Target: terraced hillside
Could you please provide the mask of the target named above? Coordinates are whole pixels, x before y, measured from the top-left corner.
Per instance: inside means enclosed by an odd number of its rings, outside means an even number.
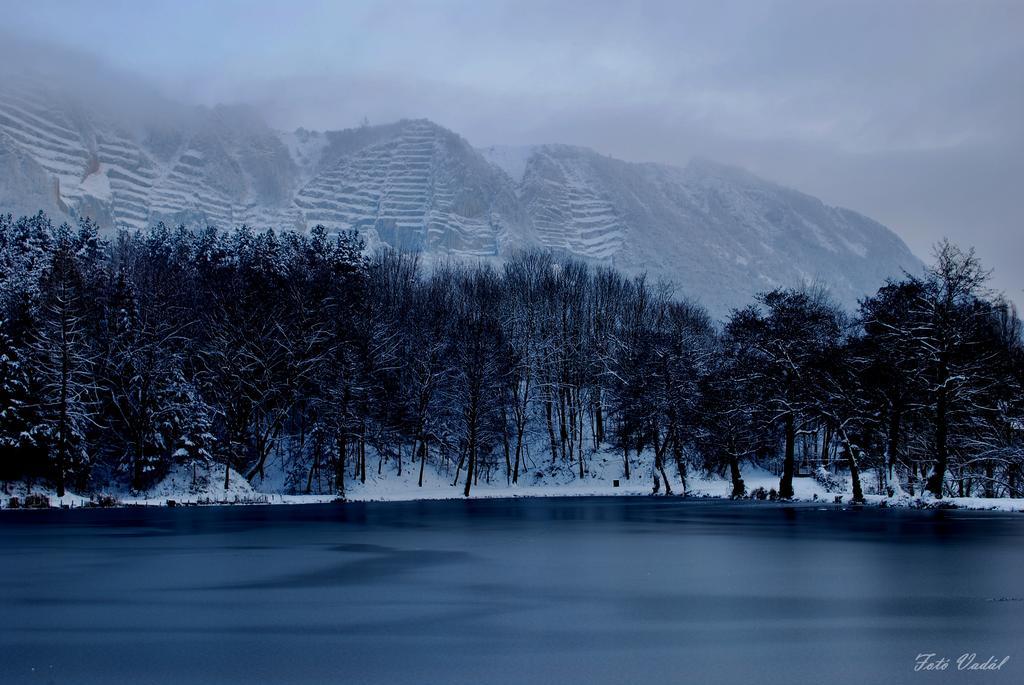
[[[526,173],[521,184],[521,193],[527,211],[542,245],[551,248],[560,249],[575,255],[601,260],[612,258],[622,250],[628,230],[612,197],[593,165],[589,163],[587,151],[561,146],[544,146],[536,149],[528,159]]]
[[[305,230],[319,223],[336,230],[359,229],[373,246],[383,244],[436,256],[500,259],[517,249],[538,247],[675,281],[681,292],[704,302],[718,315],[747,302],[757,290],[815,280],[826,284],[847,305],[903,269],[916,270],[921,265],[892,231],[854,212],[830,207],[811,197],[712,162],[694,162],[685,168],[623,162],[583,148],[560,145],[477,150],[457,134],[426,120],[406,120],[391,124],[325,132],[273,130],[248,107],[187,108],[159,101],[143,114],[90,104],[88,99],[15,78],[0,79],[0,208],[21,214],[43,209],[61,219],[89,215],[108,228],[140,229],[159,222]]]
[[[515,196],[504,175],[487,163],[459,137],[427,120],[404,122],[390,138],[342,156],[336,163],[321,170],[296,195],[295,203],[307,225],[320,224],[375,232],[380,240],[396,248],[495,257],[508,239],[509,222],[519,219]]]

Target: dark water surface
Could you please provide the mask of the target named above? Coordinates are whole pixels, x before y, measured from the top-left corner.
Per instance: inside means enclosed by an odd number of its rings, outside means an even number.
[[[1024,515],[990,513],[883,510],[622,497],[348,504],[296,506],[0,513],[0,682],[21,683],[644,683],[1024,683]],[[928,651],[955,659],[964,653],[1011,658],[999,672],[958,672],[955,661],[946,672],[913,672],[915,657]]]

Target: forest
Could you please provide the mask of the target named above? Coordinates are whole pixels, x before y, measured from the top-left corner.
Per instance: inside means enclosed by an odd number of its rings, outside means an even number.
[[[427,467],[444,471],[466,497],[481,480],[520,483],[538,463],[556,464],[584,478],[596,449],[622,455],[622,479],[646,479],[656,494],[684,494],[692,473],[715,473],[730,479],[734,497],[747,494],[742,472],[752,463],[780,473],[778,497],[792,497],[794,476],[809,468],[849,477],[854,501],[863,500],[865,489],[933,496],[1022,497],[1024,493],[1024,351],[1021,324],[1012,305],[986,287],[987,273],[972,252],[943,241],[926,271],[889,281],[851,313],[834,304],[823,287],[771,290],[719,322],[673,287],[546,252],[525,252],[501,263],[421,263],[415,254],[383,251],[368,255],[357,233],[191,229],[159,225],[147,231],[103,236],[91,220],[55,226],[43,213],[26,217],[0,216],[0,480],[49,482],[60,494],[117,487],[141,493],[179,463],[218,467],[226,486],[234,473],[258,482],[272,456],[283,460],[291,492],[345,492],[350,481],[410,468],[422,484]]]

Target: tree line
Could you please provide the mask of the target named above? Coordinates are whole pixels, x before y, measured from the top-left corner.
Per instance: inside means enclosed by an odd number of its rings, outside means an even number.
[[[105,239],[91,220],[55,227],[43,213],[28,217],[0,216],[0,480],[34,479],[84,491],[116,485],[144,492],[177,464],[217,467],[226,488],[235,472],[258,485],[272,456],[283,464],[289,490],[344,493],[349,480],[410,470],[419,484],[442,473],[467,496],[480,480],[519,483],[548,468],[586,478],[596,453],[619,455],[622,479],[649,479],[653,492],[682,493],[692,472],[727,475],[735,497],[746,493],[742,472],[752,463],[781,473],[778,496],[792,497],[794,476],[809,469],[847,474],[857,501],[866,492],[998,497],[1024,497],[1024,359],[1021,325],[1012,306],[985,289],[987,275],[974,255],[944,241],[925,273],[887,282],[852,314],[835,305],[822,288],[773,289],[717,324],[699,304],[676,295],[671,286],[543,252],[521,253],[499,265],[440,263],[424,268],[415,255],[384,251],[369,256],[356,233],[198,230],[162,226]]]

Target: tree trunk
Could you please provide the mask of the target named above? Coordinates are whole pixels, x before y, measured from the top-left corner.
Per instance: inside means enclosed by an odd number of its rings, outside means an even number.
[[[257,431],[256,442],[256,446],[258,459],[256,464],[246,472],[245,476],[247,480],[252,481],[257,475],[262,483],[265,477],[265,463],[272,449],[280,428],[276,423],[265,436],[261,430]]]
[[[948,464],[947,407],[946,389],[939,389],[936,407],[935,427],[936,455],[935,466],[926,483],[926,489],[932,493],[936,498],[942,498],[944,481]]]
[[[471,433],[469,439],[467,473],[464,490],[464,496],[469,497],[474,478],[476,474],[476,442],[475,429],[471,429]]]
[[[305,489],[305,494],[310,494],[312,489],[312,483],[314,479],[314,474],[318,471],[319,467],[320,453],[319,446],[315,446],[317,447],[314,451],[314,458],[307,475],[307,483]]]
[[[345,496],[345,475],[347,451],[347,445],[343,432],[338,438],[338,462],[336,465],[336,487],[341,498]]]
[[[681,482],[682,494],[685,495],[687,490],[686,469],[682,456],[681,450],[675,449],[673,451],[677,468]]]
[[[655,452],[655,468],[656,472],[655,477],[655,492],[657,491],[657,472],[660,473],[661,477],[665,484],[665,492],[666,496],[672,495],[672,491],[670,483],[664,468],[664,460],[665,452],[668,446],[669,440],[668,436],[659,448],[658,442],[658,432],[657,427],[655,427],[653,439],[653,445]]]
[[[134,442],[134,458],[132,464],[132,489],[137,492],[141,492],[143,488],[143,441],[136,432],[136,436]]]
[[[58,450],[58,464],[56,489],[58,497],[63,497],[65,494],[65,480],[66,446],[62,438]]]
[[[584,441],[584,431],[583,427],[584,411],[581,401],[576,403],[579,408],[577,419],[578,432],[577,435],[578,442],[577,447],[579,467],[579,478],[582,480],[585,476],[585,467],[583,443]]]
[[[426,437],[422,437],[420,441],[420,468],[418,482],[418,487],[422,487],[423,484],[425,465],[428,453],[426,441]]]
[[[898,476],[895,472],[899,443],[899,436],[901,421],[900,411],[892,409],[890,415],[888,442],[887,448],[888,454],[888,459],[886,464],[888,480],[892,481]]]
[[[673,494],[669,480],[665,471],[664,466],[663,459],[658,459],[657,462],[658,469],[665,484],[665,495],[669,496]]]
[[[568,440],[568,435],[566,413],[566,401],[564,388],[560,387],[558,393],[558,406],[559,434],[561,450],[561,455],[564,462],[566,455],[569,450],[567,446]]]
[[[673,415],[672,420],[672,426],[669,439],[672,453],[680,480],[681,486],[681,495],[685,496],[687,489],[686,467],[683,458],[682,441],[679,434],[678,424],[678,418]]]
[[[856,458],[855,448],[846,440],[847,463],[850,471],[853,494],[852,502],[860,504],[865,502],[860,479],[859,469]]]
[[[558,451],[558,447],[553,425],[553,411],[551,399],[549,398],[545,400],[546,421],[549,437],[552,459],[552,464],[557,463]]]
[[[360,468],[360,477],[361,483],[366,483],[366,460],[365,437],[365,423],[361,427],[361,433],[359,439],[358,445]]]
[[[523,431],[521,428],[517,428],[517,437],[515,451],[515,458],[512,476],[512,483],[517,485],[520,468],[522,447],[523,443]]]
[[[508,433],[507,410],[503,403],[502,410],[502,438],[506,469],[506,477],[507,485],[511,485],[512,478],[511,448]]]
[[[848,463],[850,469],[853,493],[853,503],[864,503],[864,498],[859,475],[859,469],[852,449],[848,451]]]
[[[451,484],[454,486],[458,484],[458,482],[462,467],[465,462],[466,458],[466,450],[460,450],[459,459],[456,465],[456,471],[453,483]]]
[[[732,497],[737,498],[743,497],[746,491],[744,482],[741,476],[738,459],[734,454],[730,454],[728,459],[732,484]]]
[[[785,419],[785,452],[782,477],[780,481],[779,496],[784,499],[791,499],[794,494],[793,483],[794,471],[795,439],[795,421],[792,413],[787,413]]]
[[[56,489],[58,497],[63,497],[65,493],[65,475],[67,459],[68,428],[69,424],[68,405],[68,393],[70,380],[70,356],[67,345],[67,327],[63,313],[61,322],[62,330],[62,348],[60,402],[60,408],[58,432],[58,456]]]
[[[830,445],[832,438],[830,426],[826,423],[825,425],[823,439],[821,457],[822,465],[827,469],[830,463]]]

